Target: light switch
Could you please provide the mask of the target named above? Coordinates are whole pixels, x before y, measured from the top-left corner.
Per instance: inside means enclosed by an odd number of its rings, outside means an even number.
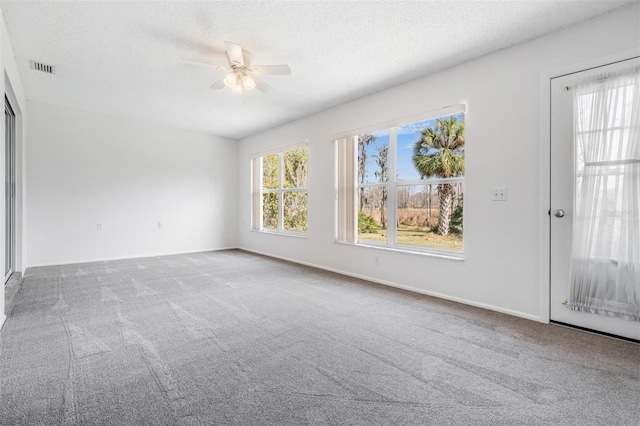
[[[507,188],[505,187],[497,187],[492,189],[492,200],[495,201],[506,201],[507,199]]]

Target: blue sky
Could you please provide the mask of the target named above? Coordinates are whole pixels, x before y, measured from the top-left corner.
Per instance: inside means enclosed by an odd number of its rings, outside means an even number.
[[[414,143],[420,139],[422,129],[435,125],[435,119],[431,119],[397,127],[397,167],[396,172],[399,180],[419,180],[420,176],[412,162]],[[389,144],[389,131],[386,129],[370,133],[376,137],[376,141],[367,146],[366,182],[370,183],[379,182],[378,178],[374,174],[379,167],[374,156],[378,154],[378,148]],[[456,114],[459,121],[463,119],[463,114]]]
[[[377,166],[375,155],[379,154],[377,149],[389,144],[389,134],[388,130],[382,130],[384,131],[372,132],[371,134],[376,137],[376,141],[370,144],[366,147],[367,158],[367,162],[365,168],[366,183],[372,183],[380,181],[375,175],[375,171],[380,169],[378,165]]]

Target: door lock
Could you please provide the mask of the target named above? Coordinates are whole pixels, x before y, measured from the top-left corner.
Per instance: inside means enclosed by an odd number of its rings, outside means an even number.
[[[559,209],[554,211],[554,216],[558,218],[561,218],[565,216],[565,211],[561,209]]]

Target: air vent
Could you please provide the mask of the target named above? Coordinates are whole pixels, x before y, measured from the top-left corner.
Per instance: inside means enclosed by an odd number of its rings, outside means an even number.
[[[51,65],[49,65],[39,62],[32,60],[30,60],[31,67],[32,69],[50,74],[54,74],[55,72],[55,67]]]

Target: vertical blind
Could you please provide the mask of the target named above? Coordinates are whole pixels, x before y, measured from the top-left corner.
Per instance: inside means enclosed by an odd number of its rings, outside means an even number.
[[[251,229],[258,231],[262,229],[261,216],[262,218],[262,201],[261,197],[262,175],[262,157],[256,157],[252,159],[252,171],[251,175],[252,183],[252,188]]]
[[[337,162],[336,190],[337,198],[337,232],[336,238],[338,242],[352,243],[356,242],[357,205],[356,198],[357,191],[356,184],[356,144],[357,136],[336,140]]]

